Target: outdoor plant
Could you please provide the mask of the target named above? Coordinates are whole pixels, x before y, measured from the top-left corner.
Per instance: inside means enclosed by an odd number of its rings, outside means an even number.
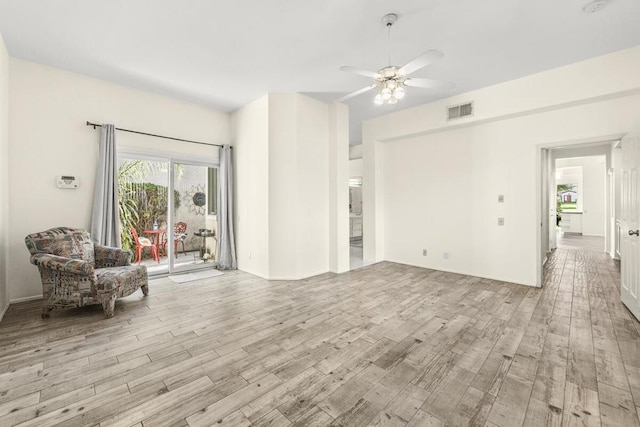
[[[155,220],[164,229],[167,223],[168,187],[147,182],[140,184],[136,184],[135,197],[139,217],[134,227],[138,230],[151,229]],[[177,209],[180,205],[180,195],[178,191],[174,189],[174,208]]]
[[[166,228],[168,197],[168,187],[147,182],[150,176],[160,171],[163,166],[162,162],[156,162],[140,160],[126,160],[119,166],[118,175],[119,207],[122,248],[127,249],[134,249],[135,245],[130,230],[131,225],[140,233],[146,229],[152,229],[154,220]],[[176,210],[180,205],[180,193],[174,189],[174,206]]]

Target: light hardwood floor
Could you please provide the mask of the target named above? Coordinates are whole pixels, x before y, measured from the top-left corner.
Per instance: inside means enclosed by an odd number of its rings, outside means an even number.
[[[328,274],[296,282],[269,282],[241,272],[227,272],[224,276],[179,285],[166,278],[151,282],[149,297],[132,296],[117,302],[115,318],[104,320],[100,306],[57,313],[41,321],[39,301],[12,305],[0,325],[0,425],[36,426],[61,425],[142,426],[170,425],[299,426],[406,426],[469,425],[505,426],[582,425],[640,426],[636,409],[640,404],[640,327],[619,301],[617,265],[600,252],[557,249],[548,263],[544,289],[533,288],[389,263],[380,263],[340,275]]]
[[[557,236],[557,247],[563,249],[592,250],[602,252],[605,250],[605,238],[601,236],[589,236],[566,234],[558,231]]]

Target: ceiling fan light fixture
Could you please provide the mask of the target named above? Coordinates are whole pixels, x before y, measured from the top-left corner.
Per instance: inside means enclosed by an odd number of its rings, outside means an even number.
[[[449,89],[454,85],[447,82],[443,82],[435,80],[409,77],[411,74],[442,58],[444,54],[437,50],[428,50],[402,67],[391,64],[391,36],[390,32],[391,28],[398,18],[397,14],[390,13],[384,16],[382,20],[387,29],[388,45],[387,65],[375,72],[361,69],[350,66],[344,66],[339,69],[343,71],[349,71],[373,79],[372,84],[340,98],[338,103],[374,89],[376,93],[373,100],[376,105],[395,104],[406,96],[405,86],[420,87],[428,89],[437,88],[445,88]],[[613,0],[590,0],[604,2]]]

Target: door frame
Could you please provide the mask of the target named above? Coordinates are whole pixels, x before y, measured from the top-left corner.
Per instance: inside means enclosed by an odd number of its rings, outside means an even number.
[[[542,253],[543,249],[547,253],[544,242],[550,243],[549,234],[550,230],[549,221],[544,221],[543,218],[549,218],[548,206],[542,201],[545,196],[550,200],[550,194],[544,190],[544,184],[549,182],[548,176],[543,179],[543,174],[548,168],[543,166],[543,161],[548,158],[544,153],[554,149],[577,149],[609,145],[612,147],[615,142],[621,140],[626,134],[621,134],[605,135],[574,140],[552,142],[536,145],[536,190],[535,194],[536,202],[536,248],[536,277],[537,279],[536,286],[542,287],[544,280],[544,266],[545,258]],[[608,242],[613,240],[609,237],[614,230],[610,230],[609,222],[607,221],[605,232],[605,247],[608,247]],[[605,197],[607,197],[610,186],[605,184]],[[608,201],[605,213],[605,218],[608,219],[609,211]],[[619,195],[614,194],[611,199],[614,206],[616,199]],[[554,161],[553,156],[549,156],[551,161]],[[607,158],[610,159],[610,154],[607,154]]]
[[[155,162],[162,162],[166,163],[169,169],[170,159],[164,156],[151,154],[147,151],[141,150],[130,150],[132,149],[122,148],[117,148],[116,153],[117,163],[124,158],[128,159]],[[150,276],[159,277],[164,276],[171,273],[171,267],[170,262],[171,258],[167,258],[170,260],[167,264],[166,269],[164,268],[160,271],[149,273]],[[171,192],[170,190],[171,186],[170,177],[167,172],[168,203],[172,203]],[[170,222],[170,212],[167,212],[167,229],[169,228]],[[167,256],[171,256],[173,255],[167,252]],[[158,246],[158,256],[160,251]],[[160,238],[158,234],[158,240]],[[157,243],[159,247],[159,241]]]
[[[175,163],[182,163],[190,165],[219,169],[219,163],[203,161],[200,157],[180,155],[176,153],[162,153],[162,155],[155,154],[143,149],[135,149],[127,147],[118,147],[116,154],[118,161],[123,157],[134,159],[161,162],[166,162],[168,167],[167,181],[168,185],[167,228],[167,252],[166,254],[168,258],[167,269],[157,273],[151,274],[155,277],[160,277],[172,274],[179,274],[187,272],[212,268],[216,263],[197,265],[192,268],[181,270],[176,272],[174,264],[175,257],[174,255],[173,232],[169,232],[174,229],[174,177]]]
[[[169,160],[169,182],[168,211],[167,250],[167,255],[169,258],[169,274],[180,274],[200,270],[208,269],[214,267],[215,263],[196,265],[190,268],[186,268],[175,271],[174,240],[174,233],[169,231],[174,229],[174,211],[175,205],[174,201],[175,193],[174,189],[175,181],[175,164],[183,164],[193,166],[198,166],[219,169],[219,164],[204,162],[200,159],[196,160],[180,157],[171,157]],[[208,214],[208,212],[205,212],[205,221]],[[219,236],[216,229],[216,238],[219,238]]]

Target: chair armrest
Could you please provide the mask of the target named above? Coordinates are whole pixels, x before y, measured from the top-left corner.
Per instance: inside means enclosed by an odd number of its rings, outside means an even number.
[[[95,273],[93,265],[87,261],[68,258],[50,254],[39,253],[32,256],[31,258],[31,262],[41,268],[47,269],[84,276],[94,276]]]
[[[130,265],[130,261],[132,257],[132,253],[131,251],[118,248],[104,246],[95,244],[94,246],[95,264],[95,268],[102,268],[122,266]]]

